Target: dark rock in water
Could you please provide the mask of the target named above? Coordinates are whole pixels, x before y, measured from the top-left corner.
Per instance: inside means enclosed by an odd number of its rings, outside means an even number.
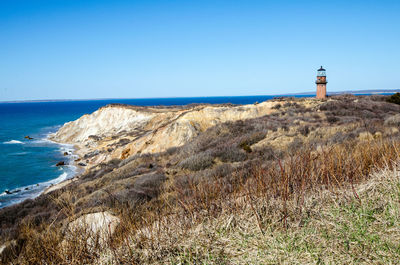
[[[36,184],[36,186],[39,186],[39,184]]]
[[[65,162],[63,161],[61,161],[57,163],[56,166],[61,166],[65,165]]]
[[[80,166],[86,166],[86,164],[81,162],[77,164]]]
[[[17,190],[12,191],[8,190],[5,190],[5,193],[9,195],[20,192],[22,190],[19,189]]]
[[[29,190],[29,187],[26,187],[25,190]]]
[[[29,136],[25,136],[24,138],[30,140],[34,139],[33,138]]]
[[[80,158],[76,159],[73,161],[78,162],[82,159]]]
[[[64,156],[68,156],[70,154],[68,152],[64,152]]]

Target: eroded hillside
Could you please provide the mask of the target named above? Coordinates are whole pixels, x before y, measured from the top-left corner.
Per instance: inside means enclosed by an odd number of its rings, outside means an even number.
[[[168,108],[135,107],[123,105],[111,105],[104,107],[89,115],[85,115],[77,120],[66,124],[51,138],[57,142],[73,144],[78,147],[78,153],[87,160],[86,162],[92,165],[116,158],[124,159],[134,154],[156,153],[165,152],[168,148],[181,146],[209,128],[218,124],[230,121],[244,120],[259,117],[270,114],[276,110],[272,109],[278,102],[265,102],[260,104],[239,106],[222,106],[201,105],[190,107]],[[310,101],[309,105],[317,105],[317,101]]]

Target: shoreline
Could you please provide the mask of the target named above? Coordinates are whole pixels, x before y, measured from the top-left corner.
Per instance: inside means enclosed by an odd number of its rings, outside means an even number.
[[[81,175],[83,171],[82,169],[75,160],[79,157],[76,152],[76,147],[70,144],[56,142],[50,139],[50,136],[55,132],[49,132],[46,136],[36,140],[51,143],[55,145],[58,152],[63,153],[67,152],[69,155],[64,156],[65,166],[67,168],[60,168],[62,172],[55,177],[43,182],[34,183],[24,186],[19,186],[15,188],[11,189],[7,189],[0,193],[0,196],[7,198],[4,203],[4,207],[0,202],[0,209],[17,205],[23,202],[28,199],[34,199],[53,190],[61,184],[76,179],[77,176]],[[5,196],[9,196],[8,198]]]
[[[52,133],[50,133],[46,136],[46,140],[58,145],[62,147],[63,146],[68,146],[73,147],[66,152],[71,152],[65,157],[68,157],[68,164],[65,166],[73,166],[74,168],[73,172],[74,171],[73,175],[69,178],[62,180],[59,182],[52,184],[44,189],[38,196],[42,195],[43,194],[47,194],[51,192],[59,189],[78,179],[83,172],[85,171],[83,167],[79,165],[79,161],[83,158],[78,155],[79,146],[75,145],[63,143],[60,143],[50,139],[51,135],[54,135],[56,132]],[[63,152],[62,148],[60,148],[60,151]]]

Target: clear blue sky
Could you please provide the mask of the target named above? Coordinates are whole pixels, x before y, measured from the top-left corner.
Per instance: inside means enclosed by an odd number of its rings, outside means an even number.
[[[328,91],[400,88],[400,1],[377,0],[349,1],[233,1],[179,1],[63,0],[0,0],[0,100],[83,98],[118,98],[258,95],[314,91],[316,71],[321,64],[327,69]]]

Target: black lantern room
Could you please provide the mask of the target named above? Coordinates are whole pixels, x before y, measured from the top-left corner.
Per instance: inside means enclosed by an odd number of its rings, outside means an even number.
[[[320,77],[325,77],[326,75],[326,70],[321,66],[319,70],[318,69],[318,73],[317,76]]]

